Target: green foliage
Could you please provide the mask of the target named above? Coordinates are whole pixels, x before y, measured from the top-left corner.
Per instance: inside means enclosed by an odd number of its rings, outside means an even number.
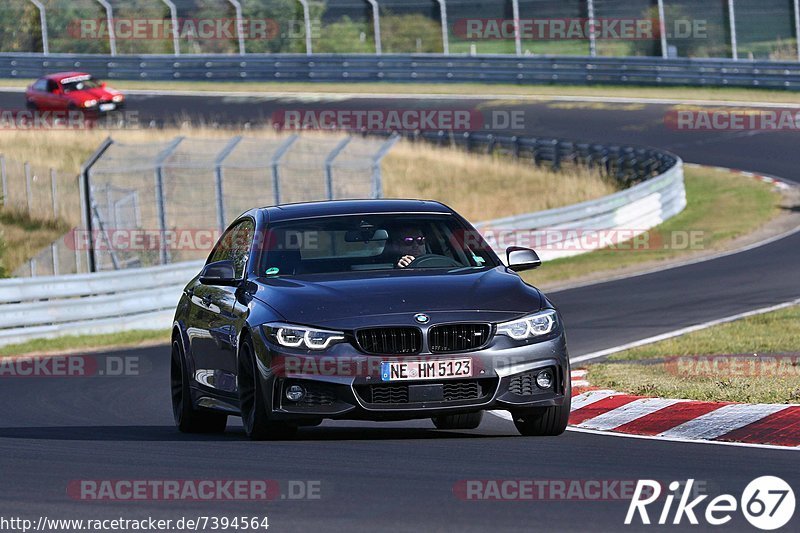
[[[387,53],[441,53],[443,49],[442,43],[441,26],[438,22],[421,14],[392,15],[387,13],[381,17],[381,27],[383,51]]]

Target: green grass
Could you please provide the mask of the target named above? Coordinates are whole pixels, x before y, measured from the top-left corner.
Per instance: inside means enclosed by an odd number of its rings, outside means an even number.
[[[779,213],[780,195],[776,193],[770,185],[723,171],[702,167],[685,169],[685,183],[687,195],[687,207],[681,213],[649,231],[648,249],[604,249],[572,257],[546,261],[539,269],[523,274],[526,281],[535,285],[554,284],[603,272],[607,278],[622,270],[635,266],[655,266],[667,260],[673,260],[689,256],[703,250],[721,250],[733,239],[756,230]],[[687,239],[694,237],[694,245],[682,246]]]
[[[609,362],[589,365],[589,380],[592,385],[640,395],[713,401],[728,401],[752,403],[800,403],[800,341],[800,305],[751,317],[619,353],[609,357]],[[734,354],[793,354],[776,366],[769,359],[747,358],[738,368],[723,364],[716,368],[711,365],[702,367],[690,360],[682,366],[670,359],[643,364],[641,360],[694,356],[731,355]]]
[[[52,339],[37,339],[17,344],[0,347],[0,357],[16,355],[31,355],[53,353],[72,352],[84,349],[133,347],[140,345],[147,345],[159,343],[168,344],[170,339],[170,330],[132,330],[110,334],[66,336]]]
[[[354,93],[381,93],[396,94],[423,93],[457,95],[461,94],[474,95],[494,94],[548,96],[624,97],[684,100],[751,101],[781,103],[800,103],[800,92],[773,89],[692,87],[649,87],[602,85],[595,86],[487,84],[471,83],[407,83],[373,82],[332,83],[320,82],[208,82],[113,80],[110,85],[122,90],[160,90],[298,93],[311,92]],[[0,87],[27,87],[32,79],[0,79]]]

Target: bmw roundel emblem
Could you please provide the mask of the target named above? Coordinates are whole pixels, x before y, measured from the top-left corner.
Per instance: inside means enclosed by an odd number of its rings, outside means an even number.
[[[418,323],[423,324],[429,322],[430,318],[427,314],[419,313],[415,315],[414,314],[414,318]]]

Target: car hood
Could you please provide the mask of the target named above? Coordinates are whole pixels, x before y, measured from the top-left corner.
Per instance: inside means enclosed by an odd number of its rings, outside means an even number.
[[[73,91],[66,94],[70,99],[81,102],[94,99],[98,100],[105,99],[109,99],[119,93],[115,91],[109,91],[108,89],[98,88],[94,88],[90,89],[86,89],[78,91]]]
[[[524,283],[519,276],[502,266],[488,270],[462,269],[447,271],[418,270],[303,276],[288,278],[258,278],[255,297],[266,303],[291,323],[350,329],[372,324],[414,324],[413,316],[418,313],[428,314],[431,318],[430,323],[469,320],[504,321],[541,309],[543,299],[538,290]]]

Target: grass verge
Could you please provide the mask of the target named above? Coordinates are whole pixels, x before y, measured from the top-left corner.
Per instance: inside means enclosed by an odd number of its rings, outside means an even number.
[[[800,305],[784,309],[717,326],[653,344],[629,350],[610,356],[608,362],[589,365],[589,380],[592,385],[640,395],[713,401],[727,401],[751,403],[800,403],[800,356],[797,339],[800,339]],[[734,354],[754,354],[749,356],[735,358],[727,357]],[[715,358],[694,356],[720,356]],[[772,354],[791,354],[779,356]]]
[[[646,268],[655,267],[668,260],[673,260],[710,251],[722,250],[734,239],[758,229],[780,212],[781,195],[776,193],[771,185],[723,171],[702,167],[685,169],[685,184],[687,195],[687,206],[683,212],[650,230],[644,246],[631,249],[626,245],[604,249],[572,257],[546,261],[541,268],[524,274],[526,281],[538,286],[552,285],[570,280],[591,278],[600,274],[606,278],[636,267]]]
[[[800,103],[800,93],[780,90],[741,88],[681,87],[589,86],[551,85],[526,85],[461,83],[453,84],[376,82],[372,83],[272,82],[204,82],[115,80],[110,84],[121,90],[243,92],[311,93],[319,92],[365,94],[399,94],[418,93],[452,95],[502,94],[528,96],[577,96],[642,98],[684,100],[744,101],[780,103]],[[0,87],[26,87],[33,80],[23,79],[0,79]]]
[[[62,221],[46,221],[33,219],[24,213],[13,210],[0,209],[0,245],[2,249],[0,253],[0,277],[8,275],[30,258],[34,256],[43,248],[47,246],[68,231],[68,225]]]
[[[158,344],[169,344],[171,330],[132,330],[111,334],[67,336],[50,339],[37,339],[17,344],[13,344],[0,347],[0,357],[28,355],[74,353],[81,350],[92,351],[102,348],[106,349],[113,348],[128,348]]]

